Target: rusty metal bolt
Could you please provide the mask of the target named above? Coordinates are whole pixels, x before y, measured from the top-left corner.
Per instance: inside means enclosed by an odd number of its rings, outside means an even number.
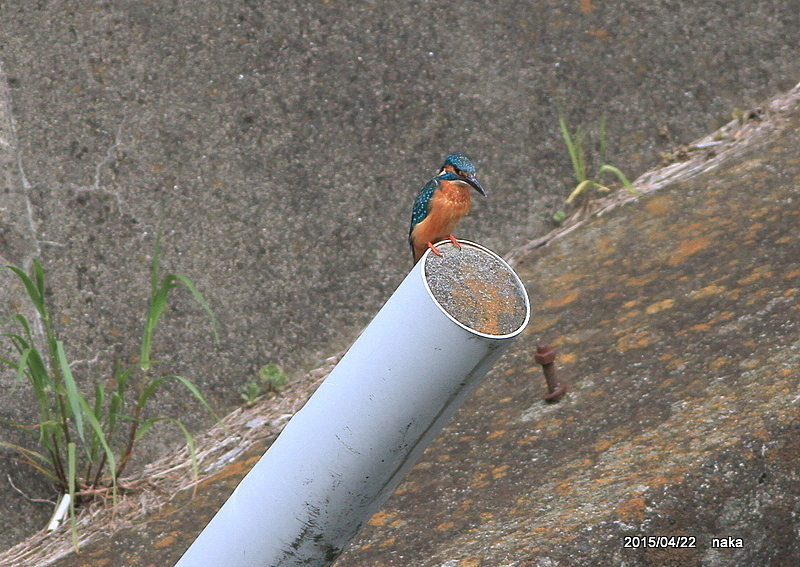
[[[545,379],[547,383],[548,393],[544,398],[545,401],[553,403],[558,401],[567,390],[567,384],[556,379],[556,370],[554,362],[556,357],[555,351],[546,344],[539,344],[533,359],[542,366]]]

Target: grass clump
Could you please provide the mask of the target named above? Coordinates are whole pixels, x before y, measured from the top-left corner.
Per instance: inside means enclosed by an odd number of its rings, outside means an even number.
[[[288,380],[287,376],[279,366],[274,364],[268,364],[258,369],[258,379],[250,381],[243,387],[241,395],[246,404],[251,405],[260,397],[264,395],[274,396],[284,388]]]
[[[18,381],[24,380],[29,383],[38,411],[38,421],[35,425],[11,424],[35,435],[42,450],[33,450],[0,440],[0,445],[15,450],[20,460],[49,478],[61,492],[71,496],[70,516],[74,518],[75,507],[97,496],[111,494],[116,502],[119,479],[135,451],[137,443],[159,422],[174,424],[182,431],[191,455],[195,476],[197,469],[193,438],[179,419],[166,416],[146,417],[147,403],[166,381],[178,381],[219,421],[199,390],[189,379],[177,375],[154,376],[151,353],[154,336],[171,291],[182,284],[208,314],[217,341],[216,320],[206,300],[186,275],[169,273],[159,278],[160,230],[154,246],[149,303],[141,339],[138,364],[126,367],[116,362],[112,373],[94,384],[93,396],[87,396],[79,391],[64,345],[53,328],[53,317],[45,299],[45,275],[40,263],[34,260],[31,277],[16,266],[4,266],[14,273],[24,286],[43,328],[42,342],[46,350],[41,352],[33,333],[31,322],[22,314],[12,315],[18,331],[1,335],[10,341],[19,357],[14,360],[0,358],[0,362],[14,370]]]
[[[619,168],[605,163],[606,129],[606,118],[602,118],[600,123],[597,158],[598,166],[595,174],[590,176],[587,166],[586,147],[586,133],[580,128],[571,134],[563,114],[559,113],[559,125],[572,165],[577,184],[566,200],[566,204],[572,204],[581,194],[587,194],[593,190],[607,192],[612,190],[597,180],[602,174],[609,173],[615,175],[624,188],[631,194],[639,195],[627,178]],[[557,224],[566,218],[566,213],[559,211],[553,217]],[[588,198],[584,202],[588,204]]]

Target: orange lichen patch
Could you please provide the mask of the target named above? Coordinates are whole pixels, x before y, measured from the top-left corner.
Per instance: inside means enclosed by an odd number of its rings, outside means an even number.
[[[676,380],[673,378],[669,378],[665,380],[659,385],[659,388],[667,388],[675,384]]]
[[[645,499],[642,497],[635,497],[623,503],[617,507],[616,511],[619,517],[623,521],[629,521],[633,520],[640,521],[644,520],[645,506]]]
[[[772,277],[773,273],[768,266],[759,266],[749,275],[736,282],[743,285],[751,283],[758,280],[762,278],[768,278]]]
[[[569,284],[579,281],[584,278],[584,275],[573,272],[569,272],[555,277],[550,279],[550,284],[547,286],[551,288],[564,286],[568,287],[568,283]]]
[[[694,325],[689,329],[696,332],[706,331],[710,329],[711,325],[707,323],[701,323],[699,324]]]
[[[657,215],[663,215],[668,213],[674,209],[673,200],[670,196],[661,196],[655,197],[649,200],[645,206],[645,209],[652,214]]]
[[[758,303],[764,299],[764,297],[770,294],[771,290],[767,288],[762,288],[750,293],[746,302],[745,303],[746,306],[752,305]]]
[[[227,478],[237,476],[243,476],[248,473],[251,468],[253,463],[248,461],[242,462],[237,461],[225,466],[217,475],[211,478],[216,481]],[[260,457],[252,457],[252,462],[258,461]]]
[[[543,420],[538,422],[538,428],[539,428],[548,432],[557,432],[563,425],[563,419],[552,419],[550,420]]]
[[[762,428],[757,430],[753,433],[753,436],[761,440],[765,441],[770,439],[769,432],[765,429]]]
[[[609,35],[607,31],[603,29],[589,29],[586,33],[598,39],[605,40],[609,40]]]
[[[667,309],[671,308],[675,303],[673,299],[667,299],[662,301],[654,303],[647,307],[644,311],[648,314],[654,314]]]
[[[681,238],[686,238],[693,235],[704,232],[704,230],[700,230],[708,226],[709,219],[705,219],[704,221],[699,221],[682,227],[678,229],[678,233]]]
[[[172,532],[164,537],[156,541],[153,545],[156,548],[162,548],[167,547],[172,545],[176,542],[176,538],[177,532]]]
[[[482,563],[482,557],[472,556],[474,557],[469,557],[459,560],[456,567],[480,567]]]
[[[593,448],[596,451],[600,452],[605,450],[609,448],[613,445],[613,442],[609,440],[601,440],[597,442],[596,442]]]
[[[642,313],[639,309],[634,309],[630,311],[619,317],[618,321],[621,323],[626,321],[641,314]]]
[[[726,365],[731,362],[730,358],[726,356],[722,356],[715,359],[709,363],[709,368],[716,369]]]
[[[553,308],[562,307],[571,303],[575,301],[580,295],[580,290],[573,290],[568,293],[559,297],[544,301],[544,306],[547,308]]]
[[[752,358],[742,361],[739,365],[740,367],[746,369],[752,369],[758,367],[761,363],[760,359]]]
[[[438,531],[446,531],[454,527],[454,522],[443,522],[438,525],[434,528]]]
[[[616,247],[616,239],[613,239],[607,236],[602,236],[595,241],[595,245],[598,252],[599,252],[603,255],[609,254],[615,251]]]
[[[632,349],[646,347],[653,342],[654,338],[648,331],[643,331],[639,332],[636,332],[620,337],[617,342],[617,349],[621,352],[625,352]]]
[[[713,324],[719,323],[719,322],[728,320],[734,317],[735,313],[728,311],[721,312],[715,317],[710,320],[710,323]]]
[[[595,8],[591,0],[580,0],[580,12],[583,14],[588,14],[592,12]]]
[[[393,512],[379,511],[370,518],[368,524],[372,526],[384,526],[389,524],[395,519],[396,513]]]
[[[392,545],[396,542],[396,538],[392,537],[384,541],[379,544],[379,547],[387,547]]]
[[[675,265],[684,261],[690,256],[708,247],[711,243],[711,237],[707,235],[696,238],[687,240],[680,243],[677,248],[672,254],[668,260],[668,265]]]
[[[623,279],[623,284],[630,286],[642,286],[650,283],[656,280],[658,276],[656,273],[651,272],[651,273],[645,275],[629,277]]]
[[[523,334],[528,334],[532,333],[536,334],[546,330],[559,322],[561,316],[559,315],[548,317],[538,317],[532,318]],[[535,304],[531,307],[536,308]]]
[[[724,286],[710,285],[697,290],[692,292],[688,295],[692,299],[700,299],[706,297],[718,295],[726,291],[728,289]]]
[[[573,353],[562,354],[558,355],[557,361],[563,364],[568,364],[573,363],[577,361],[577,356]]]
[[[473,475],[473,481],[470,486],[473,489],[477,490],[489,485],[489,481],[485,480],[488,474],[485,473],[477,473]]]
[[[495,479],[500,478],[501,478],[506,475],[507,472],[510,467],[510,465],[503,465],[492,470],[491,472],[493,476]]]
[[[569,482],[563,482],[555,486],[554,490],[557,494],[564,495],[568,494],[568,493],[572,492],[573,488]]]
[[[394,494],[402,494],[410,491],[414,492],[417,488],[418,482],[411,480],[413,481],[405,481],[395,490]]]
[[[634,299],[636,300],[631,300],[627,302],[626,302],[621,306],[625,309],[630,309],[635,306],[642,301],[640,300],[642,299]]]
[[[487,439],[493,439],[500,436],[504,435],[506,432],[506,430],[497,430],[490,433],[487,437]]]

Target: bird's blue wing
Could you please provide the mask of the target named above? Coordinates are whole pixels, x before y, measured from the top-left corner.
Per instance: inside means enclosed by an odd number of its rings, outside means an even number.
[[[429,204],[434,192],[438,186],[439,182],[437,178],[433,178],[420,190],[415,200],[413,208],[409,232],[409,236],[416,225],[423,221],[427,216],[429,212]]]

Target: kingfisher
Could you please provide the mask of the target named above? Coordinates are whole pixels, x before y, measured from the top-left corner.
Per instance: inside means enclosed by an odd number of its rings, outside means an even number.
[[[476,168],[467,157],[459,153],[447,155],[440,170],[419,192],[414,203],[409,234],[409,241],[415,264],[429,247],[434,254],[441,256],[434,243],[447,239],[460,248],[460,244],[452,233],[460,218],[469,212],[471,205],[470,186],[485,197],[486,193],[475,177]]]

